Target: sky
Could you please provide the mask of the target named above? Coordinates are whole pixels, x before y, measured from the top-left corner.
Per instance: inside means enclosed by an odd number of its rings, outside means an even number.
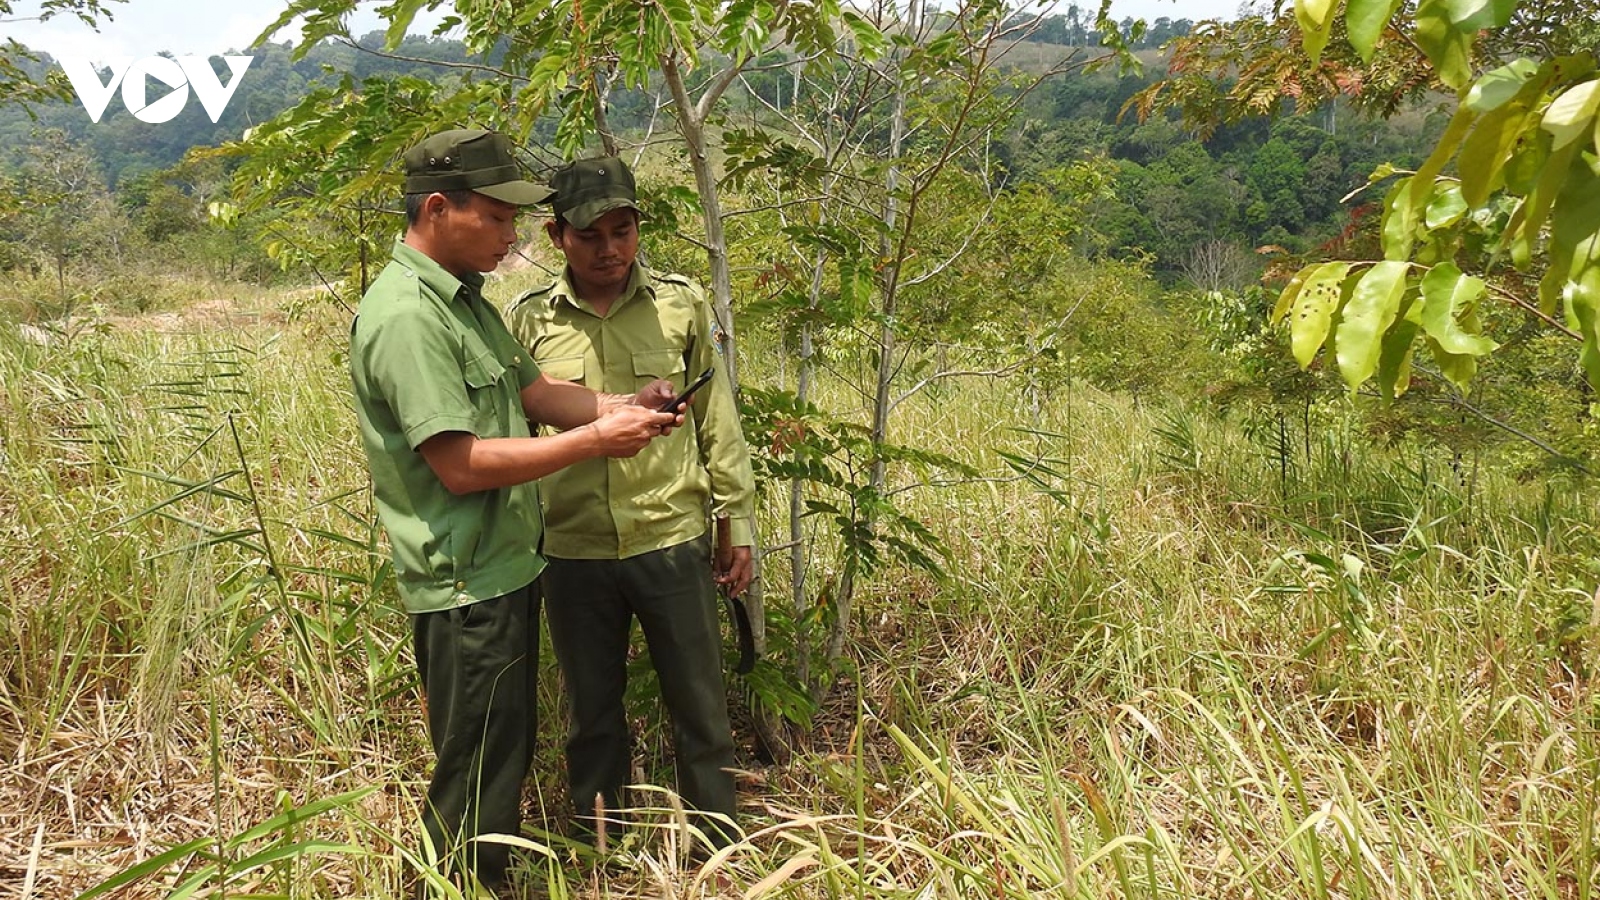
[[[87,58],[101,63],[116,58],[137,59],[167,50],[176,55],[217,55],[247,47],[286,6],[286,2],[225,0],[131,0],[111,4],[113,20],[102,23],[98,33],[66,15],[41,23],[26,20],[38,12],[38,0],[13,0],[11,17],[0,21],[0,41],[11,37],[32,48],[59,57]],[[1235,17],[1241,0],[1112,0],[1116,17],[1194,19]],[[357,35],[379,28],[379,19],[371,11],[377,3],[365,3],[352,24]],[[438,14],[420,16],[412,31],[426,33],[439,19]],[[1091,9],[1098,0],[1079,0],[1080,8]],[[286,30],[276,37],[280,41],[298,36]]]

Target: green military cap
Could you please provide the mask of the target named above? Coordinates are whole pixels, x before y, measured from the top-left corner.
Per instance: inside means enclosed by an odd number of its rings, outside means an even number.
[[[471,190],[504,202],[520,206],[536,204],[548,199],[551,192],[547,187],[523,179],[514,154],[512,141],[503,134],[480,129],[457,129],[434,134],[404,153],[405,177],[404,192],[410,194]]]
[[[630,208],[638,210],[634,176],[623,161],[615,157],[577,160],[556,171],[551,179],[553,211],[565,221],[578,229],[586,229],[607,212],[621,208]]]

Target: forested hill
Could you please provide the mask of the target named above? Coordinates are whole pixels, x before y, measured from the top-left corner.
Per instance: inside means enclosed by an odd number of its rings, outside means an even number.
[[[1046,180],[1059,168],[1092,160],[1110,189],[1088,229],[1097,244],[1086,252],[1146,256],[1161,276],[1212,288],[1249,284],[1260,267],[1253,248],[1278,245],[1295,252],[1337,236],[1349,219],[1340,199],[1362,185],[1377,164],[1415,165],[1446,117],[1428,108],[1379,122],[1337,105],[1302,115],[1230,125],[1201,140],[1173,119],[1142,121],[1123,111],[1127,100],[1165,72],[1157,47],[1192,27],[1188,20],[1157,19],[1136,43],[1147,66],[1143,74],[1073,73],[1054,79],[1030,96],[1024,115],[995,145],[1011,184]],[[35,108],[36,120],[17,108],[0,109],[0,174],[23,169],[25,156],[43,146],[76,146],[93,160],[105,185],[136,220],[153,185],[165,181],[188,193],[191,179],[167,177],[191,147],[217,145],[280,113],[314,85],[376,77],[460,78],[461,70],[450,65],[471,62],[458,41],[427,37],[409,37],[395,53],[381,53],[383,34],[375,31],[353,45],[324,43],[296,62],[285,44],[261,47],[219,122],[213,123],[194,99],[170,122],[154,125],[137,120],[113,97],[97,125],[76,101]],[[1088,51],[1100,36],[1070,16],[1055,16],[1035,36],[1052,38],[1016,55],[1017,64]],[[623,133],[644,128],[657,103],[622,92],[611,96],[610,123]],[[754,75],[747,83],[759,93],[763,75]]]
[[[18,107],[0,107],[0,146],[24,146],[36,129],[58,129],[91,149],[113,188],[126,176],[171,167],[193,146],[212,146],[239,137],[247,127],[268,120],[298,100],[312,83],[328,84],[346,76],[358,81],[370,77],[414,76],[432,80],[455,74],[448,65],[484,61],[470,58],[460,41],[412,35],[393,53],[381,53],[385,33],[376,30],[359,39],[356,47],[324,42],[299,61],[292,61],[288,44],[270,45],[248,52],[254,59],[219,122],[212,123],[198,102],[192,100],[174,120],[158,125],[147,124],[130,115],[115,96],[96,125],[77,102],[35,108],[36,121]],[[1098,46],[1100,35],[1092,27],[1093,16],[1072,6],[1066,14],[1048,17],[1028,40],[1072,49]],[[1159,18],[1132,43],[1136,49],[1153,49],[1174,37],[1186,34],[1193,25],[1188,19]],[[46,54],[38,62],[21,64],[35,78],[56,64]],[[211,61],[224,81],[230,76],[215,58]]]
[[[465,47],[458,41],[411,36],[392,55],[375,52],[383,45],[383,33],[375,31],[358,40],[358,47],[332,43],[320,44],[299,61],[292,61],[288,44],[268,45],[247,53],[254,58],[219,121],[214,124],[193,97],[178,116],[167,123],[151,124],[138,120],[123,107],[120,96],[113,96],[98,124],[93,122],[78,101],[34,108],[34,118],[18,107],[0,107],[0,147],[29,146],[32,133],[56,128],[91,150],[112,188],[131,176],[174,166],[192,146],[211,146],[240,137],[248,127],[268,120],[299,100],[313,83],[331,84],[346,76],[358,81],[367,77],[412,75],[432,80],[445,76],[451,71],[436,64],[465,62]],[[46,55],[39,62],[25,65],[36,76],[56,64]],[[220,60],[211,60],[224,83],[230,76]]]

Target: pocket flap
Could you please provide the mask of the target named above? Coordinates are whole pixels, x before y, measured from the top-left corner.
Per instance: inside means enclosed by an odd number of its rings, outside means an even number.
[[[681,375],[685,370],[683,355],[678,350],[665,350],[645,351],[635,352],[632,356],[635,377],[662,378],[681,382],[681,378],[674,379],[673,376]]]
[[[583,382],[585,358],[583,355],[544,358],[536,360],[536,364],[541,372],[552,378],[581,383]]]
[[[506,367],[490,352],[486,351],[480,355],[468,360],[463,367],[464,382],[469,386],[476,389],[487,387],[499,381],[506,372]]]

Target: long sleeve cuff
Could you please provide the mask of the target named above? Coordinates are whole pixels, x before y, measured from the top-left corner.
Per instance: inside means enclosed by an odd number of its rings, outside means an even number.
[[[728,516],[730,541],[731,546],[754,546],[754,526],[753,517]]]

